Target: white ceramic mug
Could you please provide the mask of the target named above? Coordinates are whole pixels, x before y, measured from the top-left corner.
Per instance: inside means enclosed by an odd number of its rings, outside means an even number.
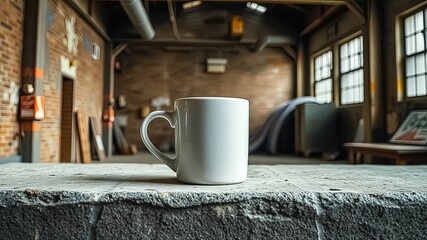
[[[186,183],[205,184],[228,184],[239,183],[245,181],[247,177],[248,155],[249,125],[249,104],[248,100],[236,98],[214,97],[189,97],[175,100],[174,105],[174,112],[156,111],[150,113],[142,123],[140,131],[142,140],[149,151],[173,170],[177,173],[178,180]],[[175,158],[170,158],[156,148],[149,139],[147,131],[149,123],[156,118],[165,118],[175,130],[175,149],[176,153]]]

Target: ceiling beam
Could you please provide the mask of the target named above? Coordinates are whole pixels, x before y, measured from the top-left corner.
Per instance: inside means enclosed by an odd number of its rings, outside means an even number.
[[[287,45],[283,47],[284,51],[293,59],[291,60],[296,60],[297,58],[297,54],[296,52],[291,46]]]
[[[364,24],[366,21],[365,12],[360,5],[353,1],[349,0],[347,0],[345,4],[350,11],[353,12]]]
[[[294,10],[296,10],[305,14],[308,12],[305,8],[294,4],[283,4],[286,6]]]
[[[324,23],[327,19],[341,8],[341,6],[335,6],[331,7],[327,10],[325,12],[322,16],[319,17],[314,20],[303,29],[303,31],[301,31],[300,36],[303,36],[309,33],[317,27]]]
[[[290,4],[300,4],[305,5],[303,4],[312,5],[342,5],[346,4],[347,0],[256,0],[255,2],[260,3],[258,4],[269,3]],[[240,2],[245,3],[249,1],[247,0],[202,0],[202,2]],[[147,1],[154,2],[163,2],[168,0],[149,0]],[[120,1],[118,0],[96,0],[101,2],[116,1]],[[190,0],[188,0],[173,0],[176,2],[186,2]],[[356,1],[360,1],[362,0],[358,0]]]
[[[116,57],[117,56],[124,50],[128,47],[128,43],[119,43],[119,45],[113,49],[112,53],[113,57]]]

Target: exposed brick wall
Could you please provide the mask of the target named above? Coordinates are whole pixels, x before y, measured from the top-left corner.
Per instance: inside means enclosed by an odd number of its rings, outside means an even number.
[[[117,75],[118,93],[126,96],[128,105],[125,110],[118,111],[119,115],[125,111],[128,117],[128,124],[125,130],[126,136],[129,142],[137,144],[139,148],[144,148],[139,136],[139,128],[141,121],[140,113],[143,106],[149,104],[153,98],[160,96],[170,96],[172,106],[174,99],[187,96],[224,96],[244,98],[250,100],[250,129],[252,134],[264,122],[269,114],[282,103],[292,98],[293,94],[292,66],[290,61],[281,49],[268,48],[259,53],[254,53],[245,48],[239,48],[239,53],[223,53],[222,56],[228,58],[228,63],[224,74],[212,74],[206,73],[206,58],[209,54],[201,51],[191,52],[175,52],[152,49],[143,53],[130,55],[125,53],[118,58],[122,61],[122,71]],[[167,139],[172,140],[173,133],[166,123],[161,121],[154,121],[150,127],[150,135],[154,144],[159,145]],[[171,106],[166,110],[172,110]]]
[[[0,158],[18,155],[18,150],[19,140],[17,134],[19,130],[19,125],[17,121],[17,105],[10,104],[10,91],[13,84],[17,87],[20,85],[21,58],[22,52],[23,26],[24,0],[4,0],[0,2]]]
[[[60,68],[60,59],[61,55],[71,59],[77,60],[77,76],[74,82],[75,96],[74,107],[74,111],[82,111],[85,115],[97,118],[100,127],[101,121],[103,95],[104,47],[104,40],[64,1],[49,0],[48,5],[54,16],[54,21],[48,31],[47,38],[49,47],[50,63],[49,77],[44,79],[43,88],[43,94],[45,97],[45,118],[42,122],[41,143],[41,162],[59,162],[60,150],[61,108],[62,80],[62,76]],[[76,17],[75,31],[79,37],[78,42],[78,54],[69,53],[63,41],[66,36],[65,20],[72,16]],[[100,46],[101,52],[101,58],[98,60],[93,60],[90,53],[84,49],[83,38],[85,34],[94,42]]]

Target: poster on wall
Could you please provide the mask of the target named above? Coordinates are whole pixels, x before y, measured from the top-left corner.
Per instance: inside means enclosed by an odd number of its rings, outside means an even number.
[[[412,144],[423,145],[427,145],[427,111],[412,111],[406,118],[399,128],[393,136],[389,142],[396,143]]]

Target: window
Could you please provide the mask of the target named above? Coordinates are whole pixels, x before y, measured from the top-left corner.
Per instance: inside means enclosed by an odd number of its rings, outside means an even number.
[[[99,45],[98,45],[95,43],[93,43],[92,46],[92,59],[95,60],[99,60],[100,56],[100,49]]]
[[[364,101],[364,95],[363,52],[363,37],[361,36],[353,39],[345,43],[340,46],[340,94],[341,104],[345,105],[350,104],[360,103]]]
[[[406,96],[408,97],[427,96],[427,48],[427,9],[425,9],[405,18],[404,22],[405,44],[405,54],[406,70],[405,74],[406,84]]]
[[[332,55],[332,51],[329,51],[319,56],[314,59],[314,93],[317,100],[322,103],[330,103],[332,100],[332,72],[333,64]]]

